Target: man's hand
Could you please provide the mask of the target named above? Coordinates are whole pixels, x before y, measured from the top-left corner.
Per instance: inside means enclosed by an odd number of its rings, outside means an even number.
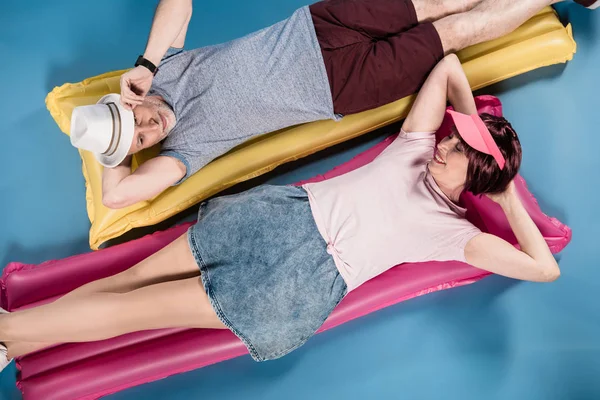
[[[146,67],[138,66],[123,74],[120,79],[121,91],[121,102],[124,107],[129,110],[133,110],[138,105],[142,103],[152,84],[153,78],[153,74]]]

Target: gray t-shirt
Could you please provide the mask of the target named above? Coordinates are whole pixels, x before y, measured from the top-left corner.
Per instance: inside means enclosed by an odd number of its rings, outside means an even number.
[[[187,171],[183,181],[211,161],[241,143],[255,136],[290,126],[316,120],[338,118],[334,113],[331,92],[320,48],[308,7],[303,7],[295,12],[291,17],[272,26],[227,43],[195,49],[190,51],[169,52],[161,63],[149,94],[160,95],[173,109],[178,122],[163,144],[161,154],[179,159],[186,165]]]

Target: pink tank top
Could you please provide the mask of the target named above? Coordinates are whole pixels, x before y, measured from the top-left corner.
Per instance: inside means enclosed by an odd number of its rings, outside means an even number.
[[[454,203],[444,194],[428,171],[427,163],[432,159],[435,143],[435,134],[419,132],[409,133],[401,131],[398,137],[372,162],[346,174],[328,180],[302,185],[308,193],[313,216],[319,231],[328,245],[327,250],[333,257],[336,265],[350,291],[372,278],[399,264],[407,262],[442,261],[453,260],[465,262],[464,249],[469,240],[481,232],[465,218],[465,210]]]

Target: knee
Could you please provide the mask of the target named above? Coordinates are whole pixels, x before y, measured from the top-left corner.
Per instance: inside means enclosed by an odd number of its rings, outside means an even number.
[[[7,314],[0,314],[0,342],[7,341],[15,341],[14,333],[16,330],[14,324],[14,318]]]
[[[134,290],[147,284],[151,282],[151,275],[148,270],[144,262],[142,262],[128,269],[122,273],[115,276],[115,279],[117,279],[117,286],[124,289],[128,291]]]
[[[148,271],[144,267],[142,262],[124,271],[119,273],[95,282],[88,292],[120,293],[125,293],[136,289],[145,285],[149,280]]]
[[[463,7],[461,12],[466,12],[471,10],[481,2],[483,0],[462,0],[462,7]]]
[[[475,38],[479,36],[477,24],[465,17],[466,13],[450,16],[434,22],[433,24],[440,38],[445,55],[457,52],[467,47],[476,42]]]

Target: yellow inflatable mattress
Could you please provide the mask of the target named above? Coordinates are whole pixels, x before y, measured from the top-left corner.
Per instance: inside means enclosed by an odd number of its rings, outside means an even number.
[[[404,118],[408,114],[414,95],[375,109],[344,117],[340,122],[320,121],[297,126],[266,134],[241,145],[215,160],[178,186],[170,188],[153,199],[117,211],[103,207],[101,184],[102,168],[90,152],[80,151],[83,162],[83,173],[85,178],[87,211],[91,224],[89,242],[92,249],[98,249],[101,244],[134,228],[156,224],[201,201],[233,185],[265,173],[284,163],[295,160]],[[465,49],[458,54],[471,85],[474,90],[538,68],[571,60],[576,48],[570,26],[564,27],[549,6],[510,35]],[[90,78],[78,83],[68,83],[54,89],[46,98],[46,106],[62,131],[69,135],[71,113],[74,107],[94,103],[103,95],[113,92],[120,93],[119,78],[124,71],[114,71]],[[154,148],[136,155],[133,163],[135,167],[159,152]]]

